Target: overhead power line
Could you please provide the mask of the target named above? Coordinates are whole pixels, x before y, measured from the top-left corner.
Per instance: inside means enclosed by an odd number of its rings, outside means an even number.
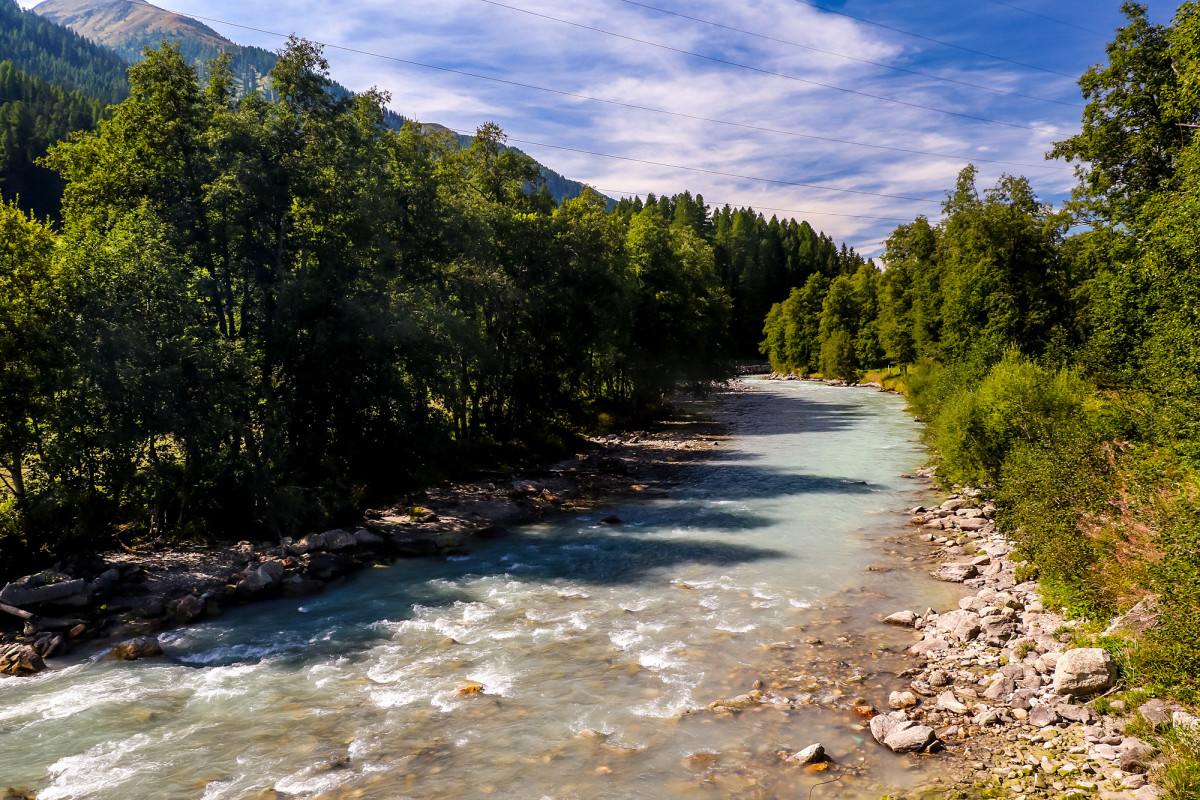
[[[1001,0],[989,0],[993,3],[1032,16],[1047,20],[1068,27],[1085,32],[1103,36],[1108,35],[1104,32],[1078,25],[1063,19],[1036,12]]]
[[[571,21],[492,0],[478,0],[483,3],[539,18],[656,48],[724,65],[794,81],[809,85],[864,97],[894,104],[995,125],[1053,134],[1057,131],[957,112],[824,83],[801,77],[707,55]]]
[[[875,192],[864,190],[841,188],[809,183],[745,175],[704,168],[673,164],[570,147],[537,142],[511,137],[507,141],[538,147],[673,169],[677,169],[730,178],[843,193],[936,204],[943,201],[932,199]],[[472,132],[449,128],[452,132],[470,136]]]
[[[313,39],[308,40],[328,48],[450,74],[592,102],[697,121],[826,142],[886,151],[941,158],[946,158],[976,163],[985,163],[1034,169],[1069,170],[1071,167],[1049,164],[1038,164],[986,158],[892,146],[875,143],[843,139],[695,115],[540,86],[463,70],[436,65]],[[190,14],[195,19],[287,39],[288,34],[201,15]],[[125,0],[132,3],[138,0]]]
[[[730,26],[724,24],[630,0],[616,0],[629,5],[711,26],[764,40],[881,68],[975,89],[1075,108],[1082,108],[1081,104],[1033,95],[936,75],[907,68],[861,58]]]
[[[1073,79],[1077,76],[993,54],[937,39],[860,17],[838,10],[827,8],[809,0],[792,0],[794,2],[814,8],[824,12],[841,16],[880,28],[925,41],[977,55],[1046,73]]]

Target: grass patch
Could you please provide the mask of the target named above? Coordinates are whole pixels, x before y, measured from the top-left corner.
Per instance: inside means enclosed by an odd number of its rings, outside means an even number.
[[[908,368],[898,369],[889,368],[884,370],[866,371],[860,379],[860,383],[878,383],[886,390],[893,390],[907,396],[908,392]]]

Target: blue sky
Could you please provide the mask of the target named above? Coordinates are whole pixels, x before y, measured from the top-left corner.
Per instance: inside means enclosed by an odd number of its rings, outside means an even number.
[[[975,160],[983,188],[1004,172],[1028,175],[1041,198],[1060,204],[1075,181],[1069,167],[1043,158],[1051,143],[1078,130],[1082,103],[1075,81],[1089,65],[1104,60],[1104,47],[1121,21],[1119,0],[817,0],[812,4],[789,0],[638,0],[494,0],[541,17],[479,0],[279,0],[270,4],[232,0],[164,0],[163,7],[429,64],[606,100],[775,130],[755,130],[574,98],[328,48],[333,77],[354,90],[377,86],[392,93],[392,108],[407,116],[469,132],[486,120],[498,122],[522,149],[567,176],[611,194],[698,192],[711,204],[751,205],[769,215],[801,218],[868,255],[876,255],[897,221],[940,214],[940,201],[963,165]],[[523,142],[537,142],[743,176],[731,177],[539,147]],[[209,22],[232,40],[277,50],[280,38]],[[790,135],[801,134],[946,154],[935,157]],[[883,197],[756,181],[750,176],[912,198]],[[1168,22],[1177,4],[1149,2],[1152,20]],[[565,24],[547,16],[674,48],[670,50]],[[722,28],[649,9],[645,5],[721,24]],[[764,70],[754,71],[676,51],[687,51]],[[988,88],[969,87],[936,79],[952,79]],[[980,117],[1010,124],[990,124],[965,117]],[[910,106],[862,96],[888,97]],[[924,40],[880,25],[929,37]],[[864,60],[920,73],[900,72]],[[964,117],[913,107],[928,106]]]

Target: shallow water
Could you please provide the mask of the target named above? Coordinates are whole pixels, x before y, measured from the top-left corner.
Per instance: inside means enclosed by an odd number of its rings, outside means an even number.
[[[732,437],[705,460],[686,466],[669,498],[628,503],[527,528],[506,540],[480,543],[470,556],[442,561],[414,560],[368,571],[318,597],[256,604],[160,637],[168,658],[119,664],[83,652],[32,679],[0,679],[0,786],[29,787],[43,800],[74,798],[250,798],[282,795],[310,798],[666,798],[806,798],[814,785],[835,778],[811,797],[878,798],[882,785],[910,786],[936,775],[936,759],[891,756],[872,742],[849,708],[857,695],[884,706],[913,634],[877,622],[898,608],[946,607],[956,591],[927,577],[920,552],[905,541],[900,510],[928,497],[900,475],[919,466],[918,429],[895,396],[810,383],[750,381],[757,391],[731,397],[724,409]],[[736,711],[706,711],[708,703],[748,692],[759,679],[768,700],[800,700],[802,707],[763,705]],[[808,773],[779,757],[820,740],[837,763],[826,773]],[[600,526],[600,516],[620,515],[624,526]]]

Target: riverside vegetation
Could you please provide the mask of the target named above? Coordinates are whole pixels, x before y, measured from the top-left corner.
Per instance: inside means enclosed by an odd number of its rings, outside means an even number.
[[[935,226],[922,218],[896,229],[887,243],[882,272],[868,265],[828,283],[814,277],[769,311],[762,348],[776,370],[853,380],[865,370],[905,363],[910,402],[927,424],[927,439],[939,456],[939,475],[945,482],[986,487],[997,503],[999,524],[1017,548],[1022,565],[1017,581],[1038,578],[1047,604],[1086,622],[1078,635],[1112,652],[1128,686],[1194,703],[1200,691],[1200,280],[1196,235],[1200,214],[1200,6],[1182,3],[1171,25],[1150,25],[1144,5],[1124,3],[1127,22],[1107,49],[1107,62],[1091,68],[1080,81],[1086,103],[1081,133],[1057,144],[1050,155],[1078,162],[1074,200],[1058,211],[1038,200],[1024,178],[1007,176],[981,194],[968,167],[944,203],[945,218]],[[1102,636],[1105,620],[1143,600],[1156,610],[1158,624],[1136,639]],[[1200,797],[1200,755],[1183,745],[1164,782],[1174,797]]]
[[[410,125],[389,129],[382,92],[345,97],[332,87],[319,47],[293,39],[272,69],[272,98],[237,91],[227,56],[207,64],[204,80],[175,45],[149,51],[130,71],[129,98],[98,115],[81,106],[80,130],[40,160],[62,179],[61,225],[40,221],[16,198],[0,205],[0,569],[10,577],[70,555],[148,540],[167,541],[285,537],[353,522],[408,490],[483,466],[492,470],[574,454],[580,433],[657,413],[672,389],[725,377],[771,303],[808,272],[834,276],[856,270],[863,259],[802,223],[767,221],[748,209],[710,212],[701,198],[686,194],[614,204],[593,192],[558,204],[545,189],[535,160],[506,146],[503,131],[487,123],[466,148],[451,134]],[[0,66],[0,74],[23,86],[21,72]]]

